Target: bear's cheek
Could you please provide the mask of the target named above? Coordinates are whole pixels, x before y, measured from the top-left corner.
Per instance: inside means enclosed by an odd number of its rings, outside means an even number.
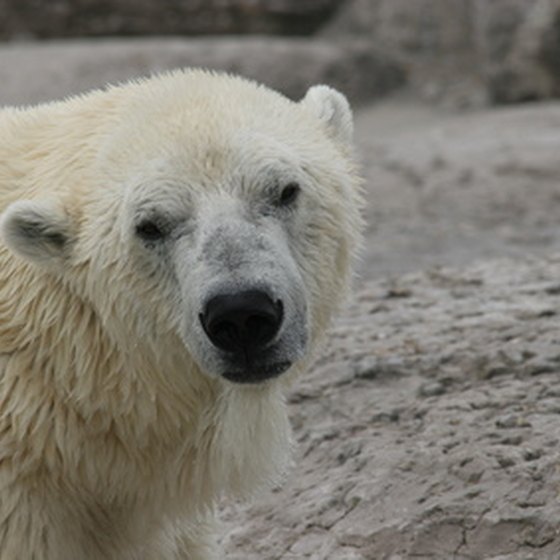
[[[329,323],[332,316],[346,296],[345,286],[350,272],[351,256],[349,240],[344,233],[345,229],[337,214],[328,211],[322,212],[318,202],[314,210],[309,212],[306,221],[300,225],[291,242],[291,249],[304,283],[308,298],[310,321],[310,337],[312,342],[319,339]]]

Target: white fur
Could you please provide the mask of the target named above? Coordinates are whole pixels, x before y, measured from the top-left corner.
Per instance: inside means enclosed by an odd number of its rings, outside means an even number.
[[[63,253],[61,244],[49,238],[49,234],[65,237],[69,234],[68,227],[68,220],[61,210],[51,201],[41,202],[25,200],[20,200],[12,204],[3,214],[0,220],[0,233],[3,237],[6,244],[23,257],[38,264],[47,264],[53,260],[57,260]]]
[[[322,85],[318,85],[310,88],[303,99],[303,103],[324,123],[331,134],[344,145],[348,145],[352,142],[353,134],[353,126],[352,113],[346,97],[339,92],[328,86]]]
[[[284,403],[285,385],[307,366],[348,283],[351,259],[359,240],[361,193],[351,156],[351,113],[344,96],[325,86],[313,87],[299,104],[242,78],[186,70],[26,110],[6,109],[0,113],[0,452],[0,559],[29,558],[36,560],[204,560],[220,557],[212,537],[215,504],[223,496],[246,497],[283,476],[290,461],[290,430]],[[240,386],[223,378],[224,358],[209,341],[198,320],[205,301],[216,292],[238,290],[261,285],[284,304],[284,322],[273,343],[274,352],[294,365],[279,378]],[[171,233],[158,245],[142,243],[134,229],[145,216],[157,216]],[[276,203],[284,186],[294,181],[302,188],[294,208],[282,208]]]

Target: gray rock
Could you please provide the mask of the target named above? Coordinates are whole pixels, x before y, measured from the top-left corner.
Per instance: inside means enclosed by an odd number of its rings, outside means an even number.
[[[305,39],[257,38],[237,39],[229,38],[192,40],[172,39],[130,40],[120,39],[97,41],[69,41],[23,44],[16,43],[0,46],[0,84],[0,104],[12,104],[19,105],[48,100],[140,76],[184,66],[195,66],[238,73],[257,80],[283,92],[291,98],[300,98],[309,86],[318,83],[326,83],[341,90],[353,101],[362,101],[378,97],[400,86],[404,78],[403,71],[398,64],[361,41],[338,43]]]
[[[536,0],[530,3],[522,2],[517,6],[517,17],[513,18],[506,32],[507,37],[498,48],[494,30],[504,11],[498,12],[490,1],[484,5],[489,12],[487,20],[488,26],[482,36],[486,38],[482,46],[482,51],[485,56],[485,72],[491,101],[499,103],[511,103],[552,97],[560,95],[560,2],[556,0]]]
[[[422,384],[419,389],[418,394],[421,397],[430,397],[439,396],[445,394],[446,390],[445,386],[442,382],[438,381],[429,381]]]
[[[0,4],[0,38],[34,37],[38,38],[122,35],[214,34],[255,33],[304,34],[315,31],[334,11],[342,0],[166,0],[159,2],[148,0],[60,0],[49,2],[42,2],[35,0],[3,0]]]
[[[321,32],[331,36],[361,36],[369,38],[373,45],[380,46],[393,55],[401,57],[409,69],[409,81],[412,89],[427,98],[447,101],[457,105],[475,105],[487,102],[508,103],[553,97],[560,95],[560,2],[556,0],[420,0],[349,0]]]
[[[558,354],[558,324],[536,312],[519,321],[520,309],[540,309],[549,304],[547,289],[560,276],[560,258],[490,261],[462,269],[446,269],[400,276],[399,286],[410,289],[409,297],[384,299],[387,309],[383,314],[365,312],[373,294],[384,294],[387,281],[365,282],[330,339],[323,362],[298,384],[309,398],[291,405],[293,414],[300,419],[296,427],[300,460],[282,490],[257,501],[242,513],[225,511],[226,527],[236,528],[224,539],[228,554],[250,559],[291,557],[284,550],[299,558],[344,558],[350,548],[358,558],[433,558],[438,560],[484,558],[557,560],[560,556],[560,503],[556,495],[560,483],[558,435],[560,431],[560,369],[534,377],[526,376],[523,360],[510,360],[507,370],[494,377],[477,375],[478,364],[493,361],[499,350],[507,355],[518,346],[525,346],[536,354]],[[371,377],[367,380],[359,376],[341,386],[336,380],[360,357],[368,355],[378,364],[385,361],[389,343],[392,359],[406,363],[407,375]],[[501,321],[519,327],[515,340],[505,341],[496,325],[495,306],[501,309]],[[417,312],[423,301],[430,301],[428,322],[419,326]],[[425,354],[410,354],[409,339],[419,340]],[[452,294],[458,284],[471,287],[459,300]],[[466,310],[477,319],[458,329]],[[451,351],[457,354],[457,360],[441,359]],[[381,328],[386,336],[376,337]],[[389,412],[398,411],[392,420]]]

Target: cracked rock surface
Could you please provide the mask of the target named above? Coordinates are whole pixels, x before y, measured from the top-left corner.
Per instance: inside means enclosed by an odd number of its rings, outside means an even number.
[[[289,403],[297,444],[295,465],[285,484],[250,505],[224,511],[227,558],[232,560],[289,559],[342,560],[558,560],[560,556],[560,261],[560,216],[559,106],[554,104],[455,114],[388,102],[357,113],[356,120],[358,146],[366,174],[368,230],[355,298],[335,325],[317,365],[294,386]]]
[[[441,268],[363,284],[343,317],[337,322],[321,359],[290,395],[290,410],[297,440],[297,464],[284,487],[277,489],[248,508],[226,512],[228,558],[267,559],[310,558],[340,560],[376,559],[539,560],[560,558],[560,257],[547,259],[501,260],[473,265],[465,269]]]

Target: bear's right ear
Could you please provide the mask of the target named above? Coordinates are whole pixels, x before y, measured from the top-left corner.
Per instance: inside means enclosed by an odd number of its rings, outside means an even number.
[[[351,145],[353,138],[353,121],[352,112],[348,100],[343,94],[331,87],[324,85],[317,85],[309,88],[301,103],[313,113],[324,125],[331,136],[339,141],[344,145]]]
[[[10,204],[0,217],[0,237],[8,248],[14,253],[28,261],[41,265],[51,264],[62,259],[65,255],[70,236],[70,221],[68,215],[55,203],[47,201],[40,201],[22,200]]]

